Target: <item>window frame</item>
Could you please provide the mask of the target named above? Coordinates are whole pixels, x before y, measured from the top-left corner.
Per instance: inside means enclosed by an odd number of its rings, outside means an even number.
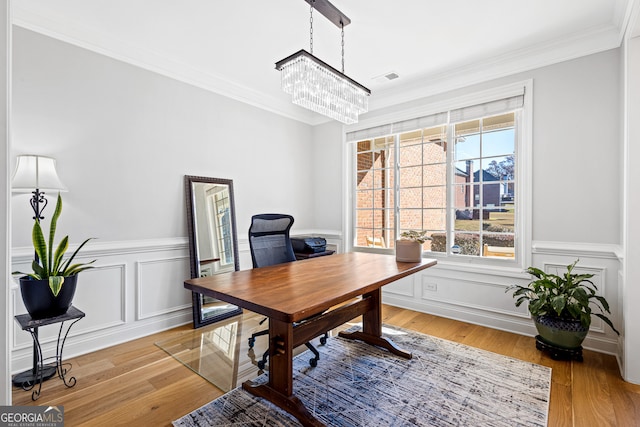
[[[344,152],[346,161],[344,188],[345,201],[344,224],[345,247],[347,251],[356,251],[394,254],[394,248],[360,247],[355,245],[356,209],[355,173],[357,169],[357,141],[365,138],[356,139],[352,142],[347,142],[347,133],[373,128],[392,129],[389,123],[406,120],[411,120],[418,117],[466,107],[524,94],[522,109],[518,111],[519,117],[519,125],[515,127],[516,145],[515,149],[516,163],[515,202],[518,207],[515,214],[514,246],[516,250],[516,257],[503,259],[490,257],[452,255],[449,248],[445,252],[424,252],[424,256],[436,259],[443,266],[451,265],[475,270],[488,268],[493,269],[521,271],[531,264],[532,218],[532,130],[533,80],[526,80],[437,102],[425,103],[418,107],[392,111],[364,119],[359,123],[343,127]],[[451,199],[454,186],[450,180],[454,159],[450,152],[452,144],[449,144],[447,155],[447,226],[451,227]],[[447,134],[450,142],[451,130],[454,125],[447,120]],[[394,206],[396,226],[398,219],[398,205]],[[397,172],[397,160],[393,170]],[[396,143],[396,157],[399,149]],[[398,182],[394,183],[397,191]],[[403,133],[399,131],[392,135]],[[486,116],[495,115],[491,113]]]

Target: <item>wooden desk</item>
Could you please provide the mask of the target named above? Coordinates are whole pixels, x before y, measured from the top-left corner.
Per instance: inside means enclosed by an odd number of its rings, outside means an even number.
[[[411,354],[396,347],[394,343],[382,337],[381,304],[381,287],[396,280],[435,265],[436,260],[424,259],[418,263],[397,263],[394,256],[355,252],[321,257],[249,270],[245,270],[184,281],[185,288],[231,303],[269,318],[269,345],[270,357],[269,380],[267,384],[255,385],[250,381],[243,383],[243,388],[253,394],[264,398],[293,415],[305,426],[323,426],[320,422],[311,415],[298,398],[293,395],[292,357],[294,348],[327,331],[360,315],[364,317],[362,331],[340,334],[343,338],[356,339],[385,348],[399,356],[411,358]],[[328,309],[360,296],[363,298],[332,310]],[[294,327],[294,323],[308,318],[316,316]]]

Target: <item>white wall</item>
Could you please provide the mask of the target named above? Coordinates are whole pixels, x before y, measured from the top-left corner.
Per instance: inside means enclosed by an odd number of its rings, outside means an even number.
[[[72,231],[73,242],[85,236],[97,236],[102,241],[114,241],[186,236],[182,177],[186,174],[234,179],[239,230],[248,230],[250,214],[262,211],[283,210],[295,215],[297,226],[308,227],[312,221],[311,195],[308,189],[308,181],[298,177],[309,176],[310,126],[266,112],[203,90],[59,41],[16,27],[14,45],[14,154],[29,153],[49,154],[57,159],[60,176],[70,191],[64,195],[65,209],[60,226],[62,234]],[[13,246],[29,246],[30,214],[26,196],[15,196]]]
[[[640,159],[640,36],[625,41],[626,55],[626,118],[625,122],[627,131],[625,149],[625,199],[626,203],[624,207],[625,225],[624,279],[622,288],[624,293],[623,307],[624,315],[623,327],[625,334],[623,360],[623,370],[625,378],[629,381],[640,384],[640,327],[640,312],[637,307],[637,303],[640,299],[640,244],[638,240],[640,233],[640,224],[637,219],[640,211],[640,170],[635,162]]]
[[[77,244],[87,237],[98,237],[84,251],[84,260],[97,258],[96,269],[81,274],[75,304],[88,315],[72,329],[65,353],[70,356],[191,321],[190,295],[181,284],[189,275],[183,175],[196,175],[233,179],[242,267],[251,267],[245,244],[251,214],[267,212],[286,212],[297,218],[294,230],[311,228],[315,219],[310,125],[303,124],[15,26],[14,30],[13,141],[10,166],[13,171],[16,154],[33,153],[56,157],[60,177],[70,191],[63,194],[64,208],[58,227],[59,237],[69,234],[71,242]],[[31,257],[30,231],[32,224],[28,195],[12,196],[13,269],[28,270]],[[30,364],[29,336],[16,328],[13,344],[14,373]],[[24,313],[18,288],[14,285],[12,292],[12,313]],[[43,328],[42,337],[50,350],[53,332]],[[55,201],[44,212],[46,228]]]
[[[530,74],[534,79],[534,122],[533,161],[534,190],[533,240],[550,241],[619,244],[621,226],[617,208],[621,205],[620,172],[621,135],[620,126],[620,88],[619,48],[605,52],[543,68]]]
[[[312,177],[314,196],[314,228],[339,232],[342,228],[342,221],[344,209],[342,201],[342,181],[345,168],[343,161],[349,161],[343,158],[343,146],[342,142],[343,132],[343,127],[341,123],[336,121],[331,121],[324,124],[315,126],[313,130],[312,156],[313,160],[310,176]]]
[[[9,1],[2,1],[0,5],[0,73],[0,99],[4,100],[0,107],[0,163],[4,172],[0,175],[0,206],[6,206],[5,210],[0,207],[0,249],[0,277],[4,278],[5,283],[9,284],[10,264],[9,256],[10,250],[9,242],[10,230],[10,217],[8,208],[11,202],[9,195],[9,156],[10,140],[9,136],[10,116],[10,46],[11,34]],[[1,333],[0,340],[3,344],[0,350],[0,397],[0,405],[9,405],[11,401],[11,385],[9,373],[10,359],[10,348],[11,330],[9,326],[12,322],[11,316],[1,316],[0,321],[0,329]],[[0,306],[4,312],[8,312],[10,293],[9,285],[5,285],[0,292]]]

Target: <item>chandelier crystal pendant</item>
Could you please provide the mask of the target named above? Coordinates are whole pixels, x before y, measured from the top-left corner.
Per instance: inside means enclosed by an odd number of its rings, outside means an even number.
[[[311,53],[301,50],[276,63],[276,69],[281,71],[281,84],[284,91],[292,96],[292,102],[303,107],[347,124],[357,123],[359,114],[368,112],[368,101],[371,91],[365,87],[344,74],[344,25],[351,23],[349,19],[330,3],[325,0],[305,0],[311,5],[310,30],[310,47]],[[342,73],[313,55],[313,13],[314,7],[332,22],[342,29]]]

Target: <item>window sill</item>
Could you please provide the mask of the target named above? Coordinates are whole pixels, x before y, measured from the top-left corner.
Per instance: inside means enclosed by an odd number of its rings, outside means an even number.
[[[438,263],[436,268],[444,270],[491,275],[497,276],[518,277],[525,279],[529,279],[530,277],[526,270],[518,264],[516,260],[512,259],[501,259],[459,256],[449,256],[434,252],[423,252],[423,258],[429,258],[436,259]],[[353,251],[375,253],[391,255],[395,254],[394,249],[357,247],[352,249]]]

